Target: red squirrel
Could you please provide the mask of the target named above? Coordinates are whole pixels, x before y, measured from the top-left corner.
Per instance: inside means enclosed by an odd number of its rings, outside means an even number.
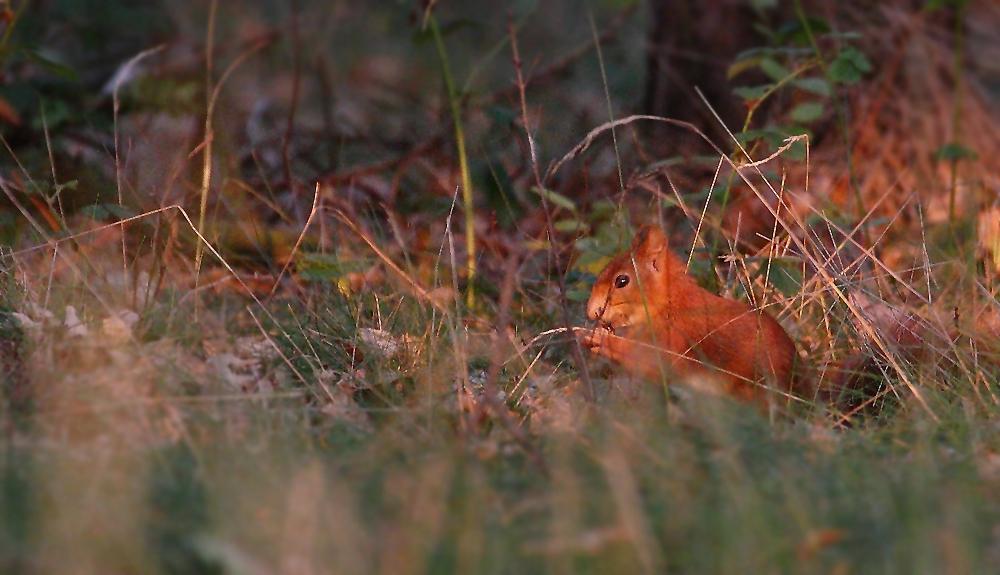
[[[598,321],[595,329],[586,335],[583,342],[593,352],[610,358],[638,376],[649,379],[702,377],[718,384],[722,392],[745,400],[770,403],[774,400],[784,403],[791,394],[812,399],[795,373],[797,354],[794,342],[772,316],[745,303],[723,298],[704,289],[685,271],[685,265],[670,249],[661,228],[644,225],[637,233],[629,250],[613,259],[598,276],[587,305],[588,318]]]
[[[829,407],[842,424],[858,412],[878,411],[877,404],[893,385],[878,366],[888,352],[902,365],[932,368],[950,354],[960,335],[935,328],[915,315],[882,303],[855,301],[855,306],[870,326],[863,333],[878,333],[883,344],[867,352],[857,351],[818,370],[800,364],[794,342],[772,316],[747,304],[721,297],[702,288],[686,272],[684,264],[670,249],[660,228],[648,225],[639,229],[628,251],[614,258],[599,274],[587,305],[587,316],[598,324],[586,334],[582,341],[592,352],[608,357],[642,378],[654,380],[703,382],[722,393],[753,402],[772,404],[793,397]],[[995,305],[976,315],[964,336],[974,342],[975,361],[990,366],[1000,362],[1000,316]]]

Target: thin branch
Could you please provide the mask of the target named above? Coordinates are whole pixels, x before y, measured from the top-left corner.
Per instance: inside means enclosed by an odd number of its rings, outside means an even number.
[[[513,61],[517,77],[517,86],[520,99],[522,118],[529,146],[532,169],[536,184],[539,189],[545,189],[539,169],[534,139],[532,135],[526,100],[526,83],[522,74],[522,63],[519,56],[517,40],[512,18],[509,14],[508,19],[508,32],[510,36]],[[547,196],[544,192],[540,195],[545,216],[546,229],[550,242],[548,254],[552,268],[557,271],[560,303],[564,327],[569,331],[572,327],[566,284],[560,255],[556,246],[557,237]],[[595,401],[595,391],[592,383],[579,339],[575,338],[572,347],[573,358],[584,384],[588,401]]]

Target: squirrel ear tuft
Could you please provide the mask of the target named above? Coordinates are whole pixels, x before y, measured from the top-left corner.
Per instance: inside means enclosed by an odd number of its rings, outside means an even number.
[[[667,240],[662,230],[658,226],[646,224],[640,227],[633,241],[632,252],[638,255],[643,255],[652,256],[661,252],[667,248]]]

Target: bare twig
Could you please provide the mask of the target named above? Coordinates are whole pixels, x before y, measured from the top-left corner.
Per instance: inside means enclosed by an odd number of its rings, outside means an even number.
[[[590,40],[582,43],[558,60],[539,70],[534,71],[525,82],[537,86],[552,80],[582,58],[601,45],[607,43],[616,38],[620,29],[641,3],[635,3],[618,14],[612,22],[597,36],[596,41]],[[517,84],[500,90],[487,97],[486,101],[491,102],[506,98],[517,96],[521,89]]]
[[[532,73],[525,83],[529,82],[536,86],[549,82],[600,45],[608,43],[616,38],[621,28],[638,7],[639,2],[620,12],[597,37],[596,41],[592,40],[582,43],[559,59],[545,67]],[[318,181],[333,185],[349,181],[355,178],[380,172],[404,164],[440,144],[450,126],[442,125],[439,132],[434,133],[414,146],[402,156],[344,172],[326,174],[319,177]],[[501,89],[483,97],[481,102],[487,104],[519,95],[520,87],[516,84]]]
[[[528,115],[525,91],[526,85],[522,72],[522,65],[518,51],[518,45],[512,17],[508,15],[508,31],[511,42],[513,62],[517,77],[517,84],[521,107],[522,119],[528,143],[532,168],[536,184],[541,189],[545,188],[539,170],[534,138],[532,134]],[[551,210],[547,198],[547,194],[540,194],[545,218],[546,230],[550,240],[550,248],[547,253],[553,269],[557,270],[560,302],[564,327],[568,330],[572,328],[565,278],[562,272],[561,258],[556,247],[557,236],[554,227]],[[595,393],[579,339],[575,338],[572,347],[573,357],[584,384],[588,400],[594,401]]]
[[[357,178],[381,172],[407,163],[438,145],[442,142],[443,135],[439,133],[430,137],[400,156],[369,165],[351,169],[347,171],[322,176],[316,180],[324,184],[335,185],[349,182]]]

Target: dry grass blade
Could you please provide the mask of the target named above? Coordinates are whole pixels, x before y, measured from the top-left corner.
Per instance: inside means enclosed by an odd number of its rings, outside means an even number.
[[[872,328],[869,322],[859,311],[844,291],[826,269],[818,266],[803,240],[794,234],[790,234],[791,241],[795,243],[802,253],[808,256],[827,286],[847,308],[860,325],[863,336],[870,338],[880,352],[885,355],[887,361],[911,393],[932,419],[936,422],[941,421],[931,408],[918,388],[914,385],[898,360],[891,352],[880,336]],[[733,164],[734,168],[772,214],[775,219],[781,221],[777,208],[771,205],[753,183]],[[760,163],[754,162],[752,166],[763,180],[774,195],[780,197],[770,182],[760,170]],[[736,137],[727,127],[723,125],[732,140],[746,157],[750,157]],[[807,148],[807,168],[808,172],[808,146]]]
[[[365,242],[387,267],[393,271],[411,287],[419,298],[447,315],[451,313],[450,309],[435,298],[414,278],[397,265],[356,223],[341,210],[335,209],[334,213],[360,238]]]
[[[208,40],[206,88],[211,88],[205,113],[204,128],[205,138],[202,143],[203,153],[202,179],[199,197],[200,201],[198,217],[198,232],[204,232],[208,207],[208,197],[211,185],[213,165],[214,124],[214,114],[223,88],[229,79],[235,72],[250,56],[266,47],[272,40],[267,38],[250,47],[229,64],[216,85],[212,87],[211,80],[212,40],[214,33],[214,15],[217,8],[218,0],[212,0],[210,21],[207,33]],[[200,242],[196,247],[195,264],[196,274],[200,273],[203,254],[202,244]]]
[[[693,3],[668,14],[652,3],[422,3],[410,21],[391,3],[177,1],[172,3],[56,2],[0,5],[0,148],[8,152],[0,171],[0,431],[8,440],[0,464],[0,572],[237,573],[252,575],[343,573],[747,573],[992,573],[1000,557],[1000,448],[993,431],[1000,418],[1000,246],[996,66],[1000,53],[1000,3],[916,7],[912,0],[782,3],[763,9],[714,10]],[[670,246],[678,248],[670,267],[713,299],[668,296],[687,305],[659,307],[655,282]],[[664,233],[652,259],[616,254],[632,230],[656,222]],[[628,311],[620,325],[590,312],[613,287],[631,295],[603,305]],[[735,133],[726,135],[684,80],[694,78]],[[598,272],[610,259],[628,272],[652,261],[650,276]],[[843,60],[854,58],[857,79],[837,78]],[[445,87],[434,41],[453,66]],[[136,55],[151,37],[168,44]]]
[[[276,277],[274,284],[268,295],[267,299],[271,299],[279,286],[282,278],[292,263],[318,210],[320,201],[320,185],[318,182],[315,188],[312,206],[306,221],[287,259],[279,273]]]
[[[535,184],[539,190],[545,189],[544,181],[540,174],[537,154],[529,120],[526,93],[527,84],[522,74],[522,65],[518,49],[517,38],[511,17],[508,17],[508,34],[511,44],[513,62],[517,78],[517,85],[520,98],[521,116],[529,146],[531,167]],[[555,269],[560,270],[565,269],[561,262],[560,251],[554,246],[557,236],[547,194],[540,194],[547,232],[551,245],[547,253]],[[593,386],[580,342],[575,340],[572,346],[572,354],[589,400],[595,400],[595,391]],[[558,277],[559,294],[563,325],[568,331],[572,329],[565,277],[559,272]]]

